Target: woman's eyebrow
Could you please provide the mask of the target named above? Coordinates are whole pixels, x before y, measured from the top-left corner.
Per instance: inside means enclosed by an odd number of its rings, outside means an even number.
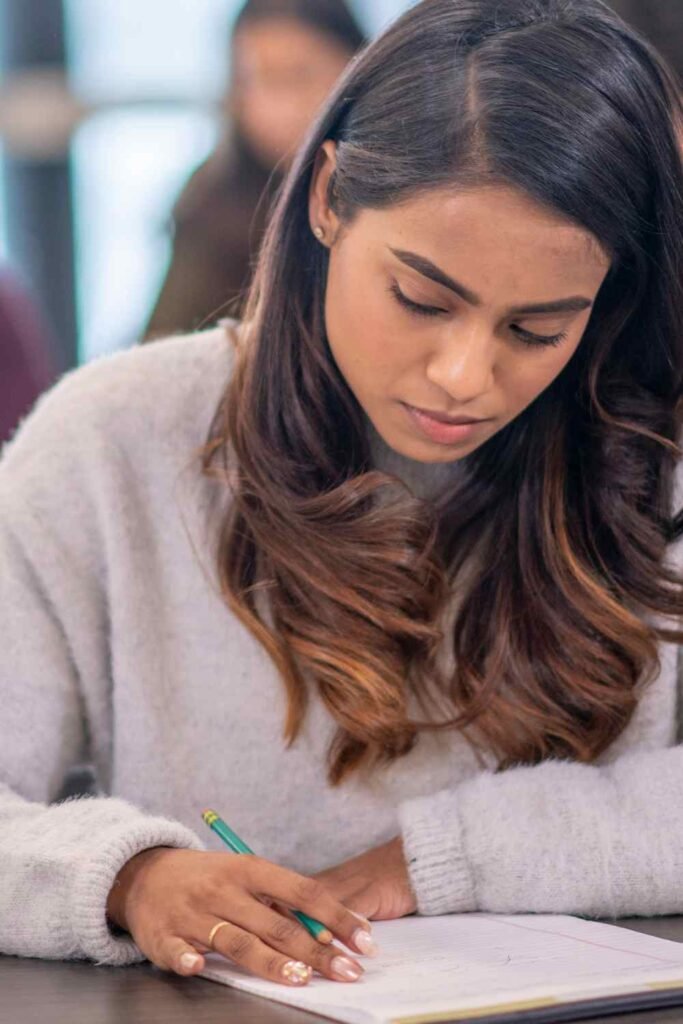
[[[474,293],[448,275],[428,259],[410,251],[396,249],[389,247],[390,252],[398,259],[412,269],[429,279],[453,291],[471,305],[478,306],[482,304],[482,300]],[[594,302],[583,296],[573,296],[568,298],[542,303],[516,307],[510,310],[510,314],[519,315],[546,314],[568,312],[579,312],[591,307]]]

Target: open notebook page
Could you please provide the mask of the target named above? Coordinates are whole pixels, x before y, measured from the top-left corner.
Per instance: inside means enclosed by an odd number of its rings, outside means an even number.
[[[367,971],[357,983],[338,983],[315,975],[307,987],[296,989],[257,978],[217,955],[208,954],[204,977],[351,1024],[369,1022],[411,1024],[432,1020],[469,1019],[468,1011],[476,1011],[476,1021],[509,1012],[604,996],[670,988],[683,988],[683,944],[597,922],[564,915],[502,915],[473,913],[435,917],[412,917],[373,924],[373,934],[381,949],[378,959],[359,958]]]

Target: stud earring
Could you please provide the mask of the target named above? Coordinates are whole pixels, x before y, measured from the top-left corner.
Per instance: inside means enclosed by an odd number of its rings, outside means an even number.
[[[323,240],[325,236],[325,232],[323,228],[319,225],[314,228],[314,235],[319,241]]]

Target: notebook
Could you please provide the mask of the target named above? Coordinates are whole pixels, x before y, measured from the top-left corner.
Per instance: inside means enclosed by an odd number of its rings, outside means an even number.
[[[572,1021],[610,1011],[683,1004],[683,943],[658,938],[620,927],[566,915],[505,915],[475,913],[432,917],[411,917],[373,924],[373,934],[381,949],[378,959],[359,958],[367,971],[357,983],[339,983],[315,975],[307,987],[298,989],[259,979],[215,954],[207,955],[203,977],[335,1020],[357,1024],[424,1024],[453,1021],[483,1024]]]

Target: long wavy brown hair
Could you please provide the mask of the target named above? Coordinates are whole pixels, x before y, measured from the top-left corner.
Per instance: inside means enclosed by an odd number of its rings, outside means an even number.
[[[668,546],[683,530],[683,518],[673,510],[683,379],[683,175],[678,132],[683,121],[679,84],[653,49],[597,0],[424,0],[355,59],[297,157],[271,217],[229,383],[203,452],[203,472],[225,480],[233,493],[220,533],[218,564],[225,601],[268,651],[286,686],[289,707],[283,735],[290,744],[298,734],[313,687],[339,727],[329,750],[329,780],[336,785],[356,769],[389,763],[410,751],[423,729],[460,729],[475,748],[492,752],[500,769],[554,757],[591,762],[623,731],[659,666],[658,640],[682,641],[683,583],[668,557]],[[362,208],[383,208],[430,188],[497,182],[512,186],[591,232],[613,259],[578,352],[553,384],[516,420],[465,459],[456,482],[435,500],[420,499],[396,477],[373,469],[365,415],[334,362],[325,334],[324,307],[328,253],[310,234],[308,200],[316,153],[326,138],[337,142],[338,169],[330,185],[330,203],[344,222]],[[454,668],[444,671],[437,653],[449,644]],[[447,608],[458,609],[446,629]]]

